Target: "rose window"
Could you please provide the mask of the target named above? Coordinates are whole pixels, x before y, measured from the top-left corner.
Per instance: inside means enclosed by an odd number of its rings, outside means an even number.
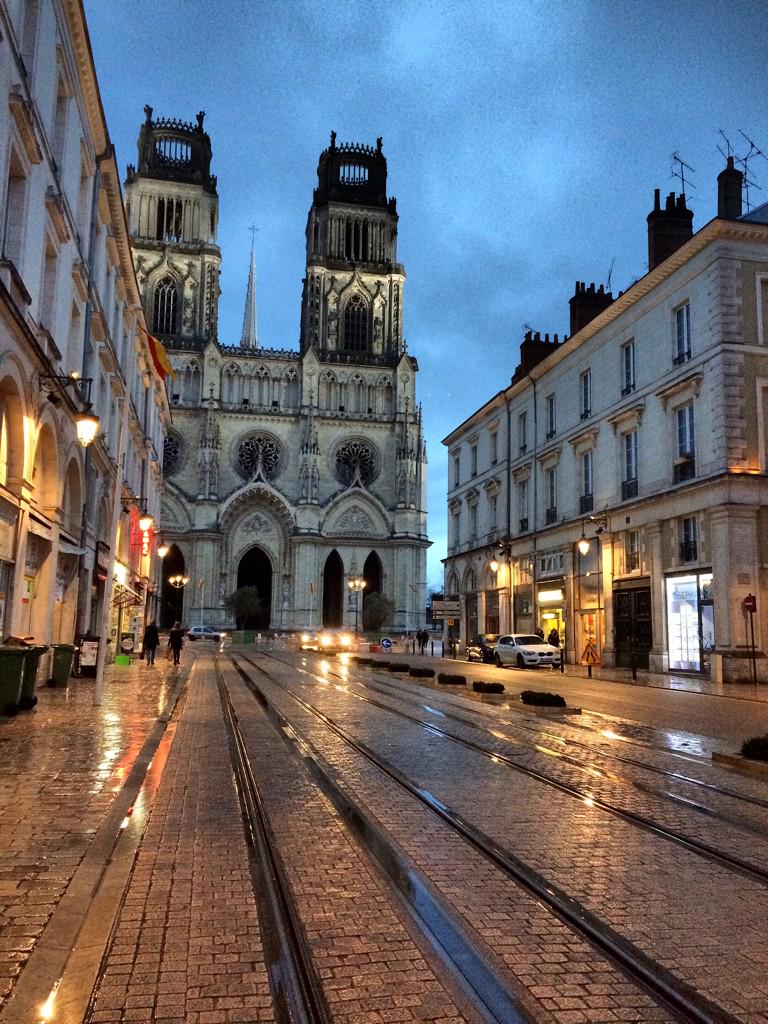
[[[270,480],[278,475],[282,459],[281,449],[277,441],[272,437],[256,434],[246,438],[239,444],[236,454],[236,467],[239,473],[247,479],[261,478]]]
[[[366,485],[370,484],[378,474],[378,456],[372,445],[362,440],[355,439],[343,442],[337,449],[335,456],[335,472],[338,479],[348,486],[356,482]]]
[[[163,455],[163,471],[164,475],[171,475],[178,469],[181,458],[181,449],[179,437],[174,434],[169,434],[164,438]]]

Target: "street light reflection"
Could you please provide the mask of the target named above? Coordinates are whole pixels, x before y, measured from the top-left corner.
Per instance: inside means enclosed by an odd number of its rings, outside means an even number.
[[[46,1022],[51,1020],[53,1016],[55,998],[62,979],[58,979],[54,985],[45,1002],[40,1006],[40,1022]]]

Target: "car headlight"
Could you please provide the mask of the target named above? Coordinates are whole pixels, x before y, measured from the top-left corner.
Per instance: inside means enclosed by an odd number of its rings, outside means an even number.
[[[340,638],[340,644],[343,646],[350,646],[352,639],[349,635],[342,635]]]
[[[326,635],[322,635],[319,639],[320,644],[323,646],[329,646],[331,643],[331,638]]]

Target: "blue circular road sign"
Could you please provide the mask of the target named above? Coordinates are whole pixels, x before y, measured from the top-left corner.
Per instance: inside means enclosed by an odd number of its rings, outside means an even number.
[[[382,637],[380,642],[380,646],[385,650],[391,650],[393,646],[393,643],[391,639],[387,637]]]

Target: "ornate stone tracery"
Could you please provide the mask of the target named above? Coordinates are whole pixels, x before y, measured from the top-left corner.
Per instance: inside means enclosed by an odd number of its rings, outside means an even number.
[[[177,433],[174,432],[167,434],[164,440],[163,453],[163,474],[167,476],[172,475],[180,468],[183,452],[183,443]]]
[[[237,445],[235,460],[235,467],[240,475],[246,479],[253,480],[261,479],[272,480],[278,476],[281,468],[283,456],[282,448],[277,439],[268,434],[250,434]]]
[[[338,480],[347,486],[351,486],[355,484],[367,486],[375,480],[378,475],[380,463],[378,453],[371,443],[358,437],[341,442],[337,447],[334,456],[334,470]]]

